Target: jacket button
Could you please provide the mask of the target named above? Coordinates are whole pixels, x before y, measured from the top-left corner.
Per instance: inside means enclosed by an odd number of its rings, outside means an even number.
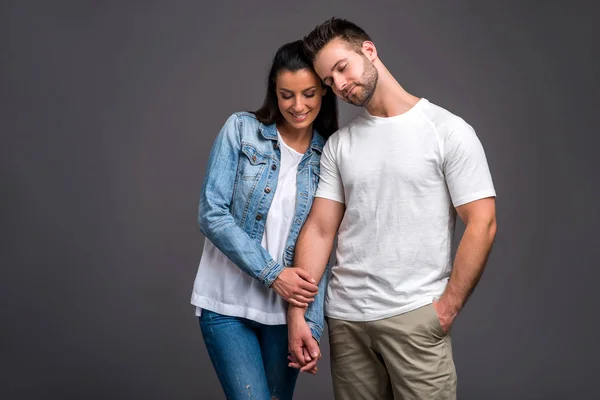
[[[274,144],[273,142],[273,147],[275,150],[279,148],[278,144],[276,141]]]
[[[257,216],[256,214],[256,220],[259,221],[262,219],[262,215],[258,214]]]
[[[252,156],[252,161],[255,162],[256,162],[256,156]]]
[[[271,168],[273,169],[271,170],[276,170],[277,169],[277,165],[275,164],[273,164]]]
[[[266,194],[267,192],[267,194],[271,192],[271,188],[268,187],[264,190]]]

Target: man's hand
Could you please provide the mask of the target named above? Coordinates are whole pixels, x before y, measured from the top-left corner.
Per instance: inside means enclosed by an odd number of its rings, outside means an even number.
[[[448,333],[455,318],[462,308],[473,291],[482,274],[496,234],[495,198],[491,197],[474,201],[457,207],[456,211],[465,224],[465,231],[457,249],[453,268],[447,285],[439,300],[432,302],[443,330]]]
[[[310,303],[314,301],[314,296],[317,294],[318,288],[315,281],[308,272],[300,268],[285,268],[275,280],[271,286],[276,292],[276,293],[293,306],[305,308]]]
[[[303,316],[303,310],[288,310],[288,347],[290,354],[289,361],[290,359],[289,367],[298,368],[303,372],[308,372],[314,375],[317,371],[316,363],[321,357],[320,349],[317,341],[313,338],[309,327]]]
[[[449,332],[452,324],[457,314],[452,312],[442,301],[438,301],[434,300],[433,303],[434,310],[436,311],[442,329],[445,334]]]

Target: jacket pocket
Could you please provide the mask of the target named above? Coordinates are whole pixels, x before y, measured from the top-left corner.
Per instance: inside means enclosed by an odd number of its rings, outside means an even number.
[[[260,178],[268,161],[268,157],[260,152],[250,143],[242,143],[242,156],[240,159],[240,176],[243,181],[258,181]]]

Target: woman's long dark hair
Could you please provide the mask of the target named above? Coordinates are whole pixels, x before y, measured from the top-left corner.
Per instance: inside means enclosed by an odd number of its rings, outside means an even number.
[[[267,92],[263,105],[257,111],[253,112],[260,122],[267,125],[283,121],[284,118],[279,109],[276,91],[276,79],[279,72],[285,70],[295,72],[306,68],[314,72],[311,62],[304,52],[301,39],[284,45],[278,49],[274,57],[268,77]],[[337,100],[335,94],[328,87],[326,93],[322,98],[322,102],[319,114],[313,123],[313,127],[326,139],[338,129],[338,113]]]

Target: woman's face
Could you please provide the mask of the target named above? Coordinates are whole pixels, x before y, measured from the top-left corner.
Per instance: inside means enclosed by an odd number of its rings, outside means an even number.
[[[288,70],[283,70],[278,73],[276,80],[276,90],[279,110],[284,117],[286,122],[294,129],[301,129],[309,127],[313,122],[317,116],[320,110],[323,96],[326,90],[321,84],[320,78],[310,69],[307,68],[292,72]]]

